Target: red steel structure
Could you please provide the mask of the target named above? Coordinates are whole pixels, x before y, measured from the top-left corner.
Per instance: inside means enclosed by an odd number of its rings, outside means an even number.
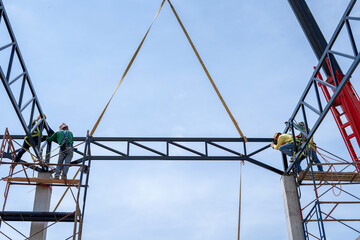
[[[360,100],[358,95],[350,81],[349,80],[341,92],[335,102],[331,107],[331,111],[334,118],[344,141],[349,152],[353,162],[360,162],[360,161],[356,152],[353,144],[357,143],[357,144],[360,149]],[[321,89],[324,95],[327,102],[330,100],[331,96],[328,87],[322,84],[318,83],[318,85]],[[330,77],[329,75],[326,82],[334,86],[335,86],[334,77],[332,71]],[[343,80],[344,75],[335,70],[336,78],[339,83]],[[324,80],[319,72],[317,77],[322,80]],[[326,61],[330,70],[331,68],[328,59]],[[360,172],[360,168],[357,164],[356,167],[357,171]]]

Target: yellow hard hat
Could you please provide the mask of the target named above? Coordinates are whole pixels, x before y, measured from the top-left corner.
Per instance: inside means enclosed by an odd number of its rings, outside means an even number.
[[[40,119],[41,118],[41,114],[39,114],[37,118]],[[46,120],[47,116],[44,114],[43,114]]]
[[[276,139],[282,134],[280,132],[276,132],[274,135],[274,139]]]

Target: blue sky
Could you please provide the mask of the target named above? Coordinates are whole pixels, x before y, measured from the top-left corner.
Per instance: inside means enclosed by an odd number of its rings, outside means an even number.
[[[57,0],[49,1],[3,0],[42,107],[53,130],[65,121],[76,136],[85,136],[87,130],[91,129],[111,95],[133,53],[140,42],[161,2],[140,0],[72,1]],[[272,137],[274,132],[282,131],[309,79],[317,61],[288,3],[284,0],[236,1],[173,0],[172,2],[213,78],[245,135],[249,137]],[[239,180],[239,163],[156,162],[93,162],[84,228],[84,239],[235,239],[237,232],[237,215]],[[126,78],[114,98],[94,136],[143,136],[186,137],[238,137],[236,130],[217,97],[169,7],[166,3]],[[243,201],[241,233],[242,239],[287,239],[279,176],[246,162],[243,168]],[[327,39],[331,36],[346,6],[347,1],[335,0],[331,2],[320,0],[308,3]],[[345,158],[349,157],[332,117],[328,115],[315,137],[317,144]],[[4,90],[0,89],[1,111],[8,113],[0,119],[1,128],[9,127],[11,134],[22,134],[22,130]],[[8,206],[17,209],[19,205],[31,209],[32,191],[25,187],[23,192],[14,194]],[[282,167],[280,153],[270,149],[256,158],[278,168]],[[64,224],[54,227],[71,233],[71,225]],[[51,239],[65,239],[50,230]],[[350,233],[349,238],[355,238],[356,234]],[[20,226],[26,232],[28,226]],[[54,193],[55,200],[59,193]]]

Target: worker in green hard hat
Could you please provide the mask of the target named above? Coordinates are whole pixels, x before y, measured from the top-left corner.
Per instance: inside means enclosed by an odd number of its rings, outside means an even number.
[[[305,151],[310,158],[312,162],[317,163],[321,163],[316,153],[316,145],[312,138],[311,138]],[[299,144],[302,144],[306,139],[306,137],[302,134],[304,133],[301,133],[297,135],[296,138],[299,142]],[[306,128],[304,122],[299,122],[298,124],[297,122],[297,127],[299,127],[302,131],[306,132]],[[321,165],[317,165],[318,171],[323,171],[323,166]],[[310,131],[310,129],[307,130]],[[300,168],[301,170],[301,167]]]

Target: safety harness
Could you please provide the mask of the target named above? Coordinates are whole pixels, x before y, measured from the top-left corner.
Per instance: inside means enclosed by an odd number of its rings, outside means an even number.
[[[32,133],[31,136],[32,138],[37,137],[40,135],[40,130],[38,126]],[[28,136],[25,136],[24,141],[30,146],[31,146],[30,142],[28,140]],[[35,120],[33,121],[31,126],[35,126],[37,124],[37,120]]]
[[[60,150],[62,151],[66,151],[64,150],[70,149],[64,153],[67,154],[68,154],[72,152],[73,150],[73,145],[69,137],[69,131],[67,130],[61,130],[62,134],[63,132],[64,137],[61,143],[60,144]]]

